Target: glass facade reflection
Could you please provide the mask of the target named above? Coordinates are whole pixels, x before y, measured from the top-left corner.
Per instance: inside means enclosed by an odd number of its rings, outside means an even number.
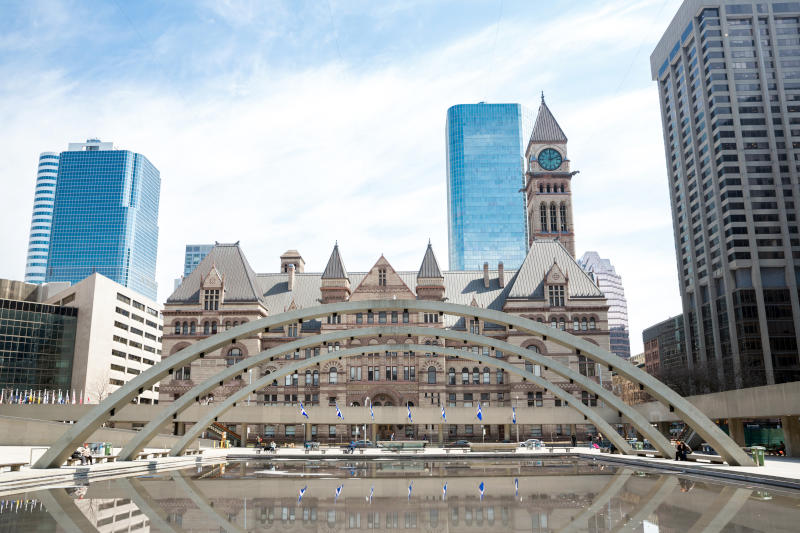
[[[203,245],[186,245],[185,252],[184,277],[188,277],[195,268],[210,251],[215,246],[212,244],[205,244]]]
[[[32,302],[0,299],[0,389],[17,389],[50,390],[62,388],[66,390],[70,387],[75,341],[78,310],[76,308],[56,306]]]
[[[484,261],[494,266],[501,260],[506,268],[517,269],[526,256],[527,244],[525,199],[520,190],[524,185],[524,152],[533,127],[533,113],[519,104],[490,104],[480,103],[456,105],[448,109],[446,127],[448,216],[449,268],[453,270],[467,270],[482,269]]]
[[[25,272],[25,282],[41,284],[45,278],[50,237],[54,198],[57,176],[59,155],[51,152],[42,152],[39,157],[36,185]]]
[[[65,281],[76,283],[95,272],[99,273],[154,300],[158,297],[155,277],[158,234],[158,216],[160,189],[160,173],[145,156],[125,150],[92,149],[63,151],[60,156],[47,267],[46,282]]]

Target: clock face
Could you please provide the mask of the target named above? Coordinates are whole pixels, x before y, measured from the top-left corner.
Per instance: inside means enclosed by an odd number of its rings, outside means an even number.
[[[538,156],[538,164],[544,169],[550,171],[554,170],[560,167],[562,163],[562,157],[560,153],[554,149],[548,148],[540,152]]]

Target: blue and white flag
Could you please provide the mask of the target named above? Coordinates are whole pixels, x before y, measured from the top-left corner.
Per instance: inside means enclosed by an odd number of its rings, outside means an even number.
[[[307,419],[309,418],[309,417],[301,401],[299,405],[300,407],[300,411],[301,415]]]
[[[300,503],[307,489],[307,485],[300,489],[299,492],[298,503]]]
[[[407,417],[409,421],[409,423],[413,423],[412,414],[411,415],[410,405],[407,405]]]
[[[476,415],[478,420],[481,421],[482,421],[482,410],[480,402],[477,407],[477,411]]]
[[[517,423],[516,418],[516,416],[515,407],[512,407],[512,423],[515,424]]]
[[[447,482],[445,481],[442,488],[442,500],[444,500],[446,499],[447,489]]]
[[[484,484],[483,480],[478,486],[480,494],[480,500],[483,500],[485,487]]]
[[[441,415],[444,422],[447,422],[445,409],[444,405],[442,405],[441,410]]]
[[[369,406],[370,412],[370,416],[373,421],[374,419],[374,413],[372,404],[371,401]]]
[[[514,480],[515,492],[515,497],[518,497],[519,495],[519,482],[518,478],[515,478]]]
[[[372,503],[372,501],[374,493],[374,486],[375,485],[371,486],[370,493],[368,499],[369,503]]]
[[[335,405],[337,414],[337,418],[338,418],[342,420],[344,419],[342,414],[338,406],[338,402],[335,402]]]
[[[413,481],[409,484],[408,489],[408,500],[410,500],[412,492],[413,485]]]
[[[340,495],[343,488],[343,485],[338,485],[335,491],[335,504]]]

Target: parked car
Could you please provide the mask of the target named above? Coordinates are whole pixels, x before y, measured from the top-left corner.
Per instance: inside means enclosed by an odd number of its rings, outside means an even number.
[[[469,441],[465,440],[456,440],[456,441],[449,443],[446,444],[446,447],[461,448],[466,448],[470,447],[470,445]]]
[[[520,443],[519,447],[532,448],[538,448],[543,446],[544,445],[543,441],[542,441],[538,439],[528,439],[525,441]]]

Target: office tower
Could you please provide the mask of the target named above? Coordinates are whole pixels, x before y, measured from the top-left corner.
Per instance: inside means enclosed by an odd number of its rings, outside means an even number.
[[[155,275],[158,234],[158,215],[160,188],[160,173],[144,155],[125,150],[113,149],[112,143],[91,139],[84,143],[71,143],[68,150],[60,154],[49,251],[45,281],[66,281],[76,283],[96,272],[153,300],[158,296]]]
[[[32,283],[44,283],[49,248],[53,206],[58,168],[59,155],[52,152],[42,152],[39,158],[33,210],[25,272],[25,282]]]
[[[593,276],[594,281],[603,293],[608,301],[609,308],[608,313],[608,319],[610,342],[610,351],[626,359],[630,357],[630,346],[627,305],[621,276],[617,274],[610,260],[601,258],[597,252],[590,251],[585,253],[578,261],[582,269]]]
[[[532,115],[528,109],[518,104],[493,104],[480,103],[456,105],[448,109],[446,125],[449,267],[455,270],[480,270],[484,263],[495,264],[502,261],[507,268],[518,269],[525,257],[527,246],[525,199],[520,190],[523,186],[524,152],[532,127]]]
[[[688,0],[683,3],[651,56],[651,76],[658,84],[684,323],[687,368],[697,375],[708,371],[713,377],[712,390],[786,382],[800,379],[798,348],[800,253],[798,218],[800,159],[800,41],[800,2],[705,0]]]
[[[685,339],[683,332],[683,315],[677,315],[647,328],[642,331],[646,372],[656,377],[678,392],[686,395],[691,394],[691,384],[696,381],[690,374],[686,364]]]
[[[202,260],[213,248],[215,244],[204,244],[198,245],[186,245],[185,254],[185,259],[183,276],[187,277]]]

